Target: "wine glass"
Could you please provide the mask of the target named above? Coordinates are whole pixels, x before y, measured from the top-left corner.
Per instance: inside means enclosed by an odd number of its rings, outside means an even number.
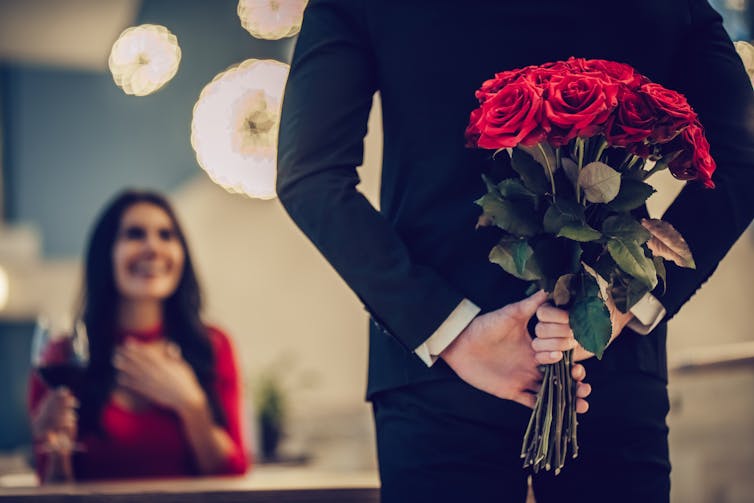
[[[82,382],[89,362],[89,348],[86,327],[80,319],[72,323],[65,318],[54,318],[42,316],[37,319],[32,341],[31,362],[33,367],[46,386],[52,390],[65,387],[75,394]],[[70,456],[70,452],[83,450],[82,446],[75,443],[69,432],[57,431],[50,435],[39,447],[40,451],[51,455],[45,482],[69,482],[73,480]]]
[[[41,378],[49,388],[67,387],[75,392],[79,387],[89,362],[89,347],[85,324],[80,319],[72,323],[63,318],[57,319],[42,316],[38,318],[32,341],[32,347],[31,362]]]

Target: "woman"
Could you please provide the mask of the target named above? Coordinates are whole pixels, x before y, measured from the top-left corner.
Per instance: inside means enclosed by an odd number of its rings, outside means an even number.
[[[203,325],[199,317],[200,293],[186,241],[170,204],[160,194],[128,190],[117,196],[106,208],[94,227],[87,250],[84,284],[80,313],[89,334],[90,362],[83,384],[73,392],[63,389],[49,391],[37,376],[32,378],[31,396],[32,428],[35,438],[46,443],[48,453],[37,455],[37,469],[42,481],[73,476],[76,480],[97,479],[187,476],[201,474],[242,474],[249,468],[241,433],[241,407],[239,377],[230,341],[220,330]],[[64,441],[58,448],[60,438],[76,438],[77,446],[73,454]]]

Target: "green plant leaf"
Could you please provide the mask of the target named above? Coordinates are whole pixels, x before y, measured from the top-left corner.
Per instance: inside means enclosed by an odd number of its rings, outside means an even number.
[[[557,170],[555,150],[547,143],[545,142],[541,144],[541,150],[539,145],[528,146],[520,145],[517,148],[522,150],[528,154],[546,170],[549,162],[550,169],[554,172]]]
[[[649,197],[656,191],[651,185],[638,180],[628,178],[624,178],[621,182],[619,193],[613,200],[608,203],[608,207],[616,211],[629,211],[639,207],[644,204]]]
[[[612,328],[609,311],[602,300],[596,296],[583,296],[576,299],[569,312],[569,324],[577,341],[587,350],[595,354],[596,358],[601,359],[604,351],[611,338]]]
[[[482,174],[482,178],[488,191],[488,193],[494,194],[499,196],[500,194],[499,190],[498,190],[497,186],[491,178],[485,174]]]
[[[572,295],[571,288],[576,275],[572,273],[571,273],[560,276],[556,282],[552,293],[553,301],[556,306],[563,306],[569,303]]]
[[[545,213],[543,220],[543,225],[545,232],[551,233],[557,236],[583,242],[593,241],[601,238],[601,233],[586,224],[582,206],[574,201],[566,199],[560,199],[549,207]]]
[[[537,161],[524,151],[518,148],[514,148],[512,158],[512,167],[521,177],[525,186],[537,194],[546,194],[550,189],[550,183],[543,167]]]
[[[522,204],[518,201],[514,202],[499,198],[493,194],[488,193],[475,202],[483,209],[484,215],[488,216],[496,226],[518,236],[532,236],[538,233],[541,227],[534,209],[525,204]]]
[[[652,238],[647,244],[654,256],[658,256],[671,261],[681,267],[695,269],[695,263],[690,249],[684,238],[681,235],[671,224],[658,219],[643,219],[641,225],[651,233]]]
[[[558,237],[563,237],[581,242],[588,242],[597,240],[601,238],[602,234],[598,231],[583,223],[581,223],[574,225],[565,225],[557,234]]]
[[[578,224],[585,221],[583,207],[574,201],[565,199],[559,199],[551,205],[546,211],[543,220],[543,226],[546,233],[556,234],[565,226],[571,224]]]
[[[557,279],[564,274],[577,272],[581,269],[580,260],[582,254],[582,250],[580,244],[574,241],[562,238],[558,238],[548,235],[539,236],[533,240],[532,245],[537,263],[542,273],[543,279],[542,288],[549,292],[553,291]]]
[[[627,313],[649,290],[645,284],[639,280],[626,276],[621,276],[614,281],[608,288],[608,293],[613,300],[617,308],[623,313]]]
[[[657,285],[657,276],[653,262],[645,256],[644,251],[641,246],[632,241],[625,241],[620,238],[611,238],[607,244],[608,251],[619,268],[631,276],[641,281],[651,290]]]
[[[602,226],[602,230],[604,234],[610,237],[618,238],[626,242],[634,242],[640,245],[645,243],[650,239],[651,235],[646,229],[629,214],[618,214],[605,219]]]
[[[542,274],[534,256],[532,248],[525,239],[518,239],[511,237],[505,237],[492,249],[489,255],[489,260],[499,265],[507,272],[520,279],[530,281],[541,279]]]
[[[502,197],[511,200],[520,200],[524,201],[532,207],[536,209],[539,204],[539,196],[527,188],[520,179],[514,178],[509,178],[500,182],[496,187]]]
[[[579,170],[578,165],[575,161],[568,157],[562,157],[561,162],[562,166],[565,173],[570,182],[575,186],[578,182]]]
[[[585,165],[579,174],[578,181],[579,186],[583,189],[586,198],[589,202],[598,203],[607,203],[614,199],[619,193],[621,182],[621,177],[620,173],[604,163],[596,161]]]
[[[599,256],[595,262],[590,265],[602,278],[609,282],[616,271],[620,271],[617,265],[610,255],[606,253]]]

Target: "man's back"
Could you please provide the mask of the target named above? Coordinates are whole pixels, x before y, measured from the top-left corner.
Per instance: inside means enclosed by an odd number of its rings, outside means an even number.
[[[575,56],[614,60],[630,64],[656,82],[685,93],[707,129],[724,187],[726,177],[751,180],[751,136],[742,136],[751,93],[742,87],[741,65],[728,45],[718,17],[704,0],[646,0],[618,3],[595,0],[503,2],[496,0],[463,3],[453,0],[311,1],[297,47],[283,113],[279,186],[280,197],[296,221],[328,258],[364,302],[373,318],[370,352],[370,392],[419,381],[454,377],[442,361],[429,369],[412,353],[465,297],[487,312],[521,298],[526,285],[487,261],[487,254],[497,238],[495,232],[474,229],[480,211],[473,203],[485,190],[480,176],[490,155],[465,149],[463,135],[470,111],[476,106],[474,91],[496,72]],[[690,186],[668,215],[702,259],[695,274],[669,268],[669,290],[662,300],[671,316],[708,275],[751,218],[751,204],[740,194],[727,201]],[[372,92],[381,92],[384,137],[380,219],[376,217],[353,190]],[[664,378],[664,326],[652,338],[631,334],[620,339],[601,364],[607,368],[636,368]],[[689,210],[702,202],[729,213],[732,220],[716,224],[713,239]],[[705,251],[711,241],[716,250]]]

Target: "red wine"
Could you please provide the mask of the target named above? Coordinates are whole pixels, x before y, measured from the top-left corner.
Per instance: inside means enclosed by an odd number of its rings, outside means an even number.
[[[40,366],[37,370],[42,378],[49,387],[53,387],[66,386],[73,389],[77,387],[83,378],[84,368],[78,366],[66,364],[55,364],[41,367]]]

